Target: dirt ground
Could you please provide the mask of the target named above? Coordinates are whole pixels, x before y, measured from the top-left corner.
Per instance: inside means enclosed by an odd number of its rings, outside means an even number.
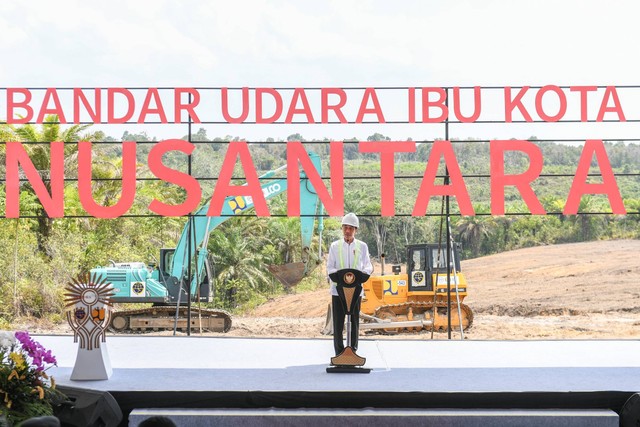
[[[468,296],[464,301],[474,312],[474,323],[464,334],[464,338],[478,340],[577,339],[640,339],[640,240],[616,240],[534,247],[463,261],[461,267],[468,281]],[[325,320],[326,311],[330,298],[326,289],[304,294],[288,295],[259,306],[250,316],[236,318],[231,333],[241,336],[320,337]],[[431,332],[423,331],[419,333],[382,336],[376,333],[376,339],[431,339]],[[436,333],[433,339],[448,339],[447,333]],[[460,338],[460,333],[453,333],[451,337]]]
[[[528,248],[470,260],[462,261],[462,270],[468,281],[468,296],[464,301],[474,311],[474,323],[464,334],[465,339],[484,340],[577,339],[640,339],[640,240],[617,240],[547,246]],[[327,288],[311,292],[286,295],[270,301],[258,307],[247,316],[234,316],[232,329],[226,334],[207,333],[203,335],[239,337],[321,338],[330,297]],[[431,332],[423,331],[419,333],[388,335],[366,333],[365,337],[380,339],[431,339]],[[23,325],[35,333],[51,332],[50,328],[32,325]],[[59,333],[71,333],[67,324],[53,328]],[[448,333],[436,333],[433,339],[448,339]],[[460,339],[460,333],[454,332],[452,338]]]

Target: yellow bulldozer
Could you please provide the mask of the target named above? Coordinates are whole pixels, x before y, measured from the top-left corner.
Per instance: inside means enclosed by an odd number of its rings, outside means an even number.
[[[363,285],[365,295],[362,300],[360,316],[362,320],[360,328],[364,330],[378,330],[384,333],[417,332],[424,329],[443,332],[468,329],[473,323],[473,311],[463,301],[467,295],[467,281],[460,268],[459,248],[457,244],[451,245],[451,257],[446,257],[446,247],[436,244],[415,244],[407,247],[407,263],[404,273],[401,265],[393,265],[391,274],[384,274],[384,256],[381,257],[382,265],[381,275],[372,275]],[[328,314],[325,333],[330,333],[331,322]],[[447,258],[450,262],[450,269],[447,268]],[[447,269],[451,272],[447,278]]]

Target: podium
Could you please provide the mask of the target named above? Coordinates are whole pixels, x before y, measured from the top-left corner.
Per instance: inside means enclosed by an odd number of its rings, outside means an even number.
[[[362,282],[363,284],[370,276],[356,269],[342,269],[329,275],[331,280],[335,282],[340,302],[346,314],[346,345],[344,350],[336,356],[331,358],[331,366],[326,368],[326,373],[369,373],[371,369],[362,367],[366,362],[366,358],[359,356],[353,349],[351,340],[352,320],[357,301],[362,291]],[[358,316],[359,312],[354,314]]]

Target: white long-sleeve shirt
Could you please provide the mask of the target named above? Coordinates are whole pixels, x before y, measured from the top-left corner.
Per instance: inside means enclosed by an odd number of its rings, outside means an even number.
[[[349,268],[357,269],[369,275],[373,272],[373,267],[371,262],[367,244],[365,242],[355,239],[349,244],[343,238],[332,243],[329,250],[327,265],[327,275],[331,274],[342,269]],[[330,280],[331,285],[330,289],[331,295],[337,296],[336,283]],[[340,254],[342,254],[342,260],[340,260]],[[340,245],[342,245],[342,250],[340,250]]]

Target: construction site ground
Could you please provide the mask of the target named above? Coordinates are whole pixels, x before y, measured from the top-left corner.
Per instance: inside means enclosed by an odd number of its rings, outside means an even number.
[[[476,340],[588,339],[640,339],[640,240],[614,240],[533,247],[462,261],[462,269],[467,278],[469,295],[464,301],[474,312],[473,326],[464,332],[464,338]],[[330,297],[327,288],[323,287],[315,291],[289,294],[271,300],[244,316],[234,316],[232,329],[227,334],[207,333],[202,335],[238,337],[321,338]],[[67,324],[54,326],[28,322],[21,326],[35,333],[71,333]],[[391,335],[375,335],[375,339],[431,339],[431,332]],[[448,339],[448,333],[435,333],[433,339]],[[150,332],[154,335],[165,335],[173,332]],[[459,332],[453,331],[452,338],[460,338]],[[388,274],[392,269],[388,264],[385,269]],[[191,334],[200,335],[196,328]],[[375,266],[379,273],[380,265]]]
[[[464,333],[466,339],[489,340],[556,339],[636,339],[640,337],[640,240],[614,240],[533,247],[462,261],[462,269],[467,278],[469,295],[464,301],[474,312],[473,326]],[[240,336],[319,337],[325,321],[326,309],[330,299],[327,289],[280,297],[260,306],[248,316],[235,318],[232,334]],[[424,330],[420,333],[385,336],[390,339],[431,339],[431,332]],[[435,333],[434,339],[448,339],[448,333]],[[384,269],[390,273],[390,265]]]

